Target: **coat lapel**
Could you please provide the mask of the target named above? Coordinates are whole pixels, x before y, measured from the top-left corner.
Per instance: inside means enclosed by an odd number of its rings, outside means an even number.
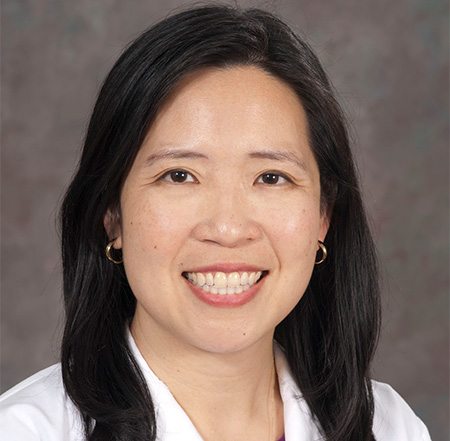
[[[275,343],[274,348],[275,358],[281,396],[283,403],[284,413],[285,441],[309,441],[320,440],[321,437],[317,427],[313,422],[309,409],[295,381],[283,351],[279,345]]]
[[[185,412],[175,399],[165,384],[159,380],[145,361],[136,345],[131,333],[129,333],[129,345],[137,361],[146,380],[155,405],[157,419],[158,441],[202,441],[202,438]],[[293,377],[282,349],[275,342],[274,353],[280,388],[280,393],[283,401],[285,434],[286,441],[306,441],[319,440],[320,437],[316,427],[312,422],[308,407],[301,395]]]

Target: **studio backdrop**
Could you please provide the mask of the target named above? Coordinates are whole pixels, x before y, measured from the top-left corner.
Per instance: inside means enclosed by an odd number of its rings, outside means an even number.
[[[236,2],[242,6],[259,6],[279,14],[310,42],[329,74],[352,125],[353,145],[358,162],[365,197],[382,265],[384,318],[381,340],[374,368],[374,378],[389,383],[401,394],[428,426],[434,441],[448,441],[449,345],[448,302],[449,278],[448,233],[449,217],[448,194],[449,183],[448,118],[448,3],[443,0],[344,0],[338,1],[292,0],[265,2]],[[1,245],[1,391],[5,390],[38,370],[57,362],[63,321],[61,268],[57,222],[58,206],[76,164],[90,112],[101,81],[120,53],[124,45],[156,21],[188,3],[176,0],[100,0],[3,0],[1,13],[2,72]]]

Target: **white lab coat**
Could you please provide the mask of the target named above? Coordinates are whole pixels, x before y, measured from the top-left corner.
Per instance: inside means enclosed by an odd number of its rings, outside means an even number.
[[[5,393],[0,398],[0,441],[83,441],[83,428],[77,410],[65,394],[62,382],[60,365],[57,364],[42,371],[25,380]],[[426,427],[405,402],[390,386],[374,381],[375,413],[373,428],[377,441],[431,441]],[[201,437],[187,415],[176,401],[165,384],[161,382],[151,370],[143,358],[130,334],[129,343],[148,383],[151,394],[156,406],[158,434],[158,441],[202,441]],[[309,409],[293,379],[282,350],[276,345],[275,358],[284,410],[285,441],[304,441],[321,440],[319,432],[310,415]]]

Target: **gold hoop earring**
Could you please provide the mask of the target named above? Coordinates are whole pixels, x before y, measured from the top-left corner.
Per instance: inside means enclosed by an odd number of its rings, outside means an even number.
[[[120,260],[115,260],[111,255],[111,249],[113,244],[115,243],[116,239],[115,239],[111,241],[110,241],[106,247],[106,257],[112,262],[116,264],[119,264],[123,262],[123,259],[119,261]]]
[[[315,262],[316,265],[320,264],[326,260],[327,256],[327,250],[324,244],[324,243],[319,240],[318,241],[318,245],[322,251],[322,256],[321,260]]]

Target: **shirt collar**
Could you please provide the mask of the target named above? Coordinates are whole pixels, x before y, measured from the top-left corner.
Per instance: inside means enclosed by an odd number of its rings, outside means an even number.
[[[175,399],[169,389],[155,374],[148,365],[138,348],[130,331],[128,329],[128,340],[129,346],[144,376],[153,399],[157,421],[158,440],[167,441],[202,441],[201,437],[185,412]],[[300,441],[306,441],[312,439],[318,435],[316,428],[312,423],[311,415],[292,374],[283,350],[275,341],[274,348],[274,354],[281,396],[283,403],[285,432],[286,440],[294,439]]]

